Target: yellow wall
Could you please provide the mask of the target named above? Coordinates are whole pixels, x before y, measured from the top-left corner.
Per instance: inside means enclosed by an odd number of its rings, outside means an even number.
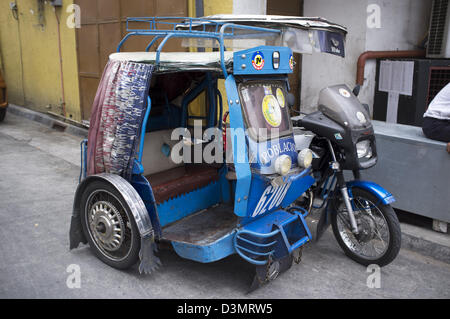
[[[232,14],[233,10],[233,0],[204,0],[204,15],[207,16],[217,14]],[[195,115],[203,116],[205,112],[205,95],[203,92],[200,96],[189,105],[189,110],[190,114]],[[224,84],[224,80],[219,79],[218,84],[218,88],[221,93],[223,101],[224,113],[228,110],[228,106],[226,92]],[[191,17],[195,17],[195,0],[189,0],[189,14]],[[188,123],[192,125],[194,123]]]
[[[38,11],[38,0],[16,0],[18,11],[18,21],[14,18],[9,6],[10,1],[0,1],[0,51],[4,75],[8,88],[9,101],[15,104],[24,105],[33,109],[45,112],[51,111],[62,115],[62,96],[58,42],[58,26],[55,12],[60,21],[61,44],[63,67],[63,73],[66,110],[66,116],[75,120],[81,121],[79,94],[77,61],[75,29],[67,26],[66,21],[70,14],[66,12],[67,6],[73,3],[73,0],[63,0],[63,7],[56,7],[56,11],[47,1],[43,1],[43,22],[41,26]]]
[[[50,111],[62,115],[62,95],[60,71],[57,25],[54,8],[48,1],[44,1],[43,20],[43,25],[40,25],[38,10],[38,0],[16,0],[18,11],[18,20],[14,19],[10,6],[10,1],[0,0],[0,63],[8,89],[8,96],[10,103],[21,105],[43,112]],[[63,7],[56,7],[56,13],[60,21],[61,45],[62,55],[66,116],[80,122],[81,120],[75,29],[67,27],[66,22],[70,14],[65,11],[74,0],[63,0]],[[204,15],[232,13],[233,0],[204,0]],[[189,0],[189,14],[195,17],[195,0]],[[223,81],[219,80],[219,88],[225,101],[226,97]]]
[[[233,0],[204,0],[204,12],[205,16],[209,15],[218,14],[232,14],[233,12]]]

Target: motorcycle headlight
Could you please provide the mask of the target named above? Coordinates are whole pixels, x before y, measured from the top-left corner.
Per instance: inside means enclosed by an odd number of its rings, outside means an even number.
[[[274,166],[275,166],[275,170],[278,174],[282,175],[286,175],[289,171],[291,168],[292,162],[290,156],[286,155],[280,155],[276,160]]]
[[[372,156],[372,150],[370,144],[370,140],[366,140],[356,143],[357,154],[358,158],[364,158],[362,157],[369,158]]]
[[[312,163],[313,155],[312,151],[310,149],[306,148],[299,152],[298,157],[298,165],[304,168],[308,168],[311,164]]]

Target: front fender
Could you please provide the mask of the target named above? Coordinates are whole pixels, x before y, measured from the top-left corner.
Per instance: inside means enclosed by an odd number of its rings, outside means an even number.
[[[384,204],[384,205],[388,205],[396,201],[393,195],[382,187],[374,182],[358,180],[354,180],[346,183],[349,192],[355,187],[365,190],[371,193],[380,200],[380,202]],[[351,197],[351,193],[349,194]]]

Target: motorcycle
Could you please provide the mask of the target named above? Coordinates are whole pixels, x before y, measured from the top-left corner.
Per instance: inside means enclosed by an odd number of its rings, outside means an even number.
[[[310,141],[313,174],[316,181],[309,191],[299,199],[299,204],[310,212],[314,208],[322,211],[317,227],[316,240],[320,239],[326,229],[331,225],[335,238],[347,256],[363,265],[375,264],[385,266],[394,260],[401,248],[401,233],[398,219],[391,205],[395,200],[394,196],[376,183],[360,180],[360,170],[367,169],[375,165],[377,161],[376,141],[367,106],[361,104],[357,97],[359,86],[352,91],[346,85],[336,85],[324,89],[320,92],[317,111],[301,118],[293,117],[294,125],[303,128],[296,136],[297,141],[305,140]],[[354,180],[346,181],[345,171],[352,171]]]

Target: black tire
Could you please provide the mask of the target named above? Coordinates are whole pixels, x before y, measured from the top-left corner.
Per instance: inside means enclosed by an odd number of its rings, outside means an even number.
[[[389,241],[387,245],[387,249],[381,255],[376,258],[366,258],[357,254],[349,248],[344,241],[338,228],[338,214],[341,214],[339,207],[342,207],[343,203],[339,198],[334,202],[337,213],[331,213],[331,222],[334,235],[337,241],[347,256],[360,264],[367,266],[371,264],[376,264],[381,267],[390,263],[395,259],[399,252],[401,245],[401,233],[399,221],[393,209],[390,205],[379,204],[378,206],[372,206],[371,210],[377,208],[378,210],[383,216],[386,222],[389,233]],[[369,192],[358,188],[353,188],[352,190],[353,198],[357,199],[358,198],[367,200],[374,204],[378,203],[379,199]]]
[[[114,268],[119,269],[126,269],[134,265],[139,260],[140,242],[140,235],[135,221],[126,202],[122,196],[115,188],[105,181],[94,181],[86,187],[81,197],[80,207],[81,223],[84,234],[96,256],[105,263]],[[116,209],[115,214],[120,213],[122,228],[124,224],[125,226],[122,233],[124,238],[116,250],[118,255],[122,250],[126,256],[113,256],[111,252],[104,248],[104,244],[98,239],[96,239],[94,234],[98,229],[92,230],[88,224],[88,216],[92,217],[91,213],[87,214],[89,209],[100,202],[106,202]],[[101,195],[106,200],[97,200],[95,196],[101,199]],[[95,224],[92,220],[91,225]]]
[[[7,109],[5,108],[0,108],[0,122],[2,122],[5,118]]]

